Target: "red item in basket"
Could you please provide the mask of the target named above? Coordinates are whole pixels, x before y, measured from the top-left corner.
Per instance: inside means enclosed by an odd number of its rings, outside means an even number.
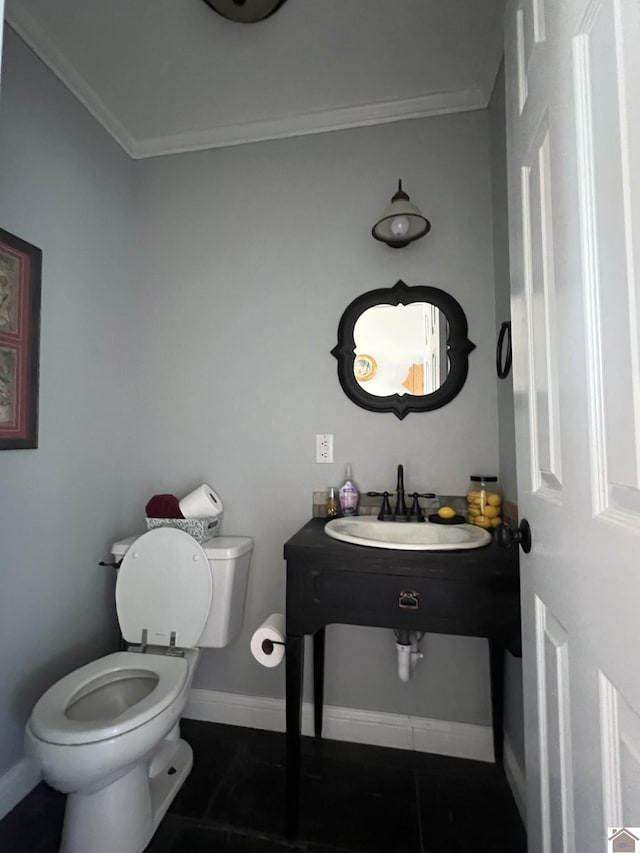
[[[153,496],[146,505],[145,509],[147,517],[152,518],[160,518],[183,519],[184,517],[180,509],[178,500],[176,496],[169,494],[159,494]]]

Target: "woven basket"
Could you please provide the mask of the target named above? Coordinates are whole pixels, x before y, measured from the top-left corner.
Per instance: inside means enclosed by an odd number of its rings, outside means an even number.
[[[147,530],[163,527],[169,527],[182,530],[192,536],[197,542],[201,543],[210,540],[218,535],[222,517],[221,516],[196,519],[180,519],[146,518]]]

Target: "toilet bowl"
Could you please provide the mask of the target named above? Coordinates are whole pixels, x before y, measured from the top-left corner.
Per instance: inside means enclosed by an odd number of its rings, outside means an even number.
[[[114,545],[116,555],[124,554],[116,586],[116,601],[123,638],[132,645],[128,651],[107,655],[70,673],[47,690],[34,707],[25,732],[26,752],[40,762],[44,778],[51,786],[68,795],[60,853],[142,853],[194,762],[190,746],[179,737],[179,720],[184,709],[199,656],[199,646],[223,647],[237,634],[242,623],[252,541],[249,537],[222,537],[201,545],[179,529],[160,528]]]

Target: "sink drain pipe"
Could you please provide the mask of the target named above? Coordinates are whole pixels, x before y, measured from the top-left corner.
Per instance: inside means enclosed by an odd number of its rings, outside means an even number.
[[[396,629],[395,631],[398,667],[398,675],[401,681],[408,682],[412,676],[418,661],[423,658],[419,645],[423,635],[415,632],[404,629]]]

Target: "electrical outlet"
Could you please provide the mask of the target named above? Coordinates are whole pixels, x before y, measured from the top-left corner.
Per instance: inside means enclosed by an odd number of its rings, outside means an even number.
[[[316,434],[316,463],[333,463],[333,434]]]

